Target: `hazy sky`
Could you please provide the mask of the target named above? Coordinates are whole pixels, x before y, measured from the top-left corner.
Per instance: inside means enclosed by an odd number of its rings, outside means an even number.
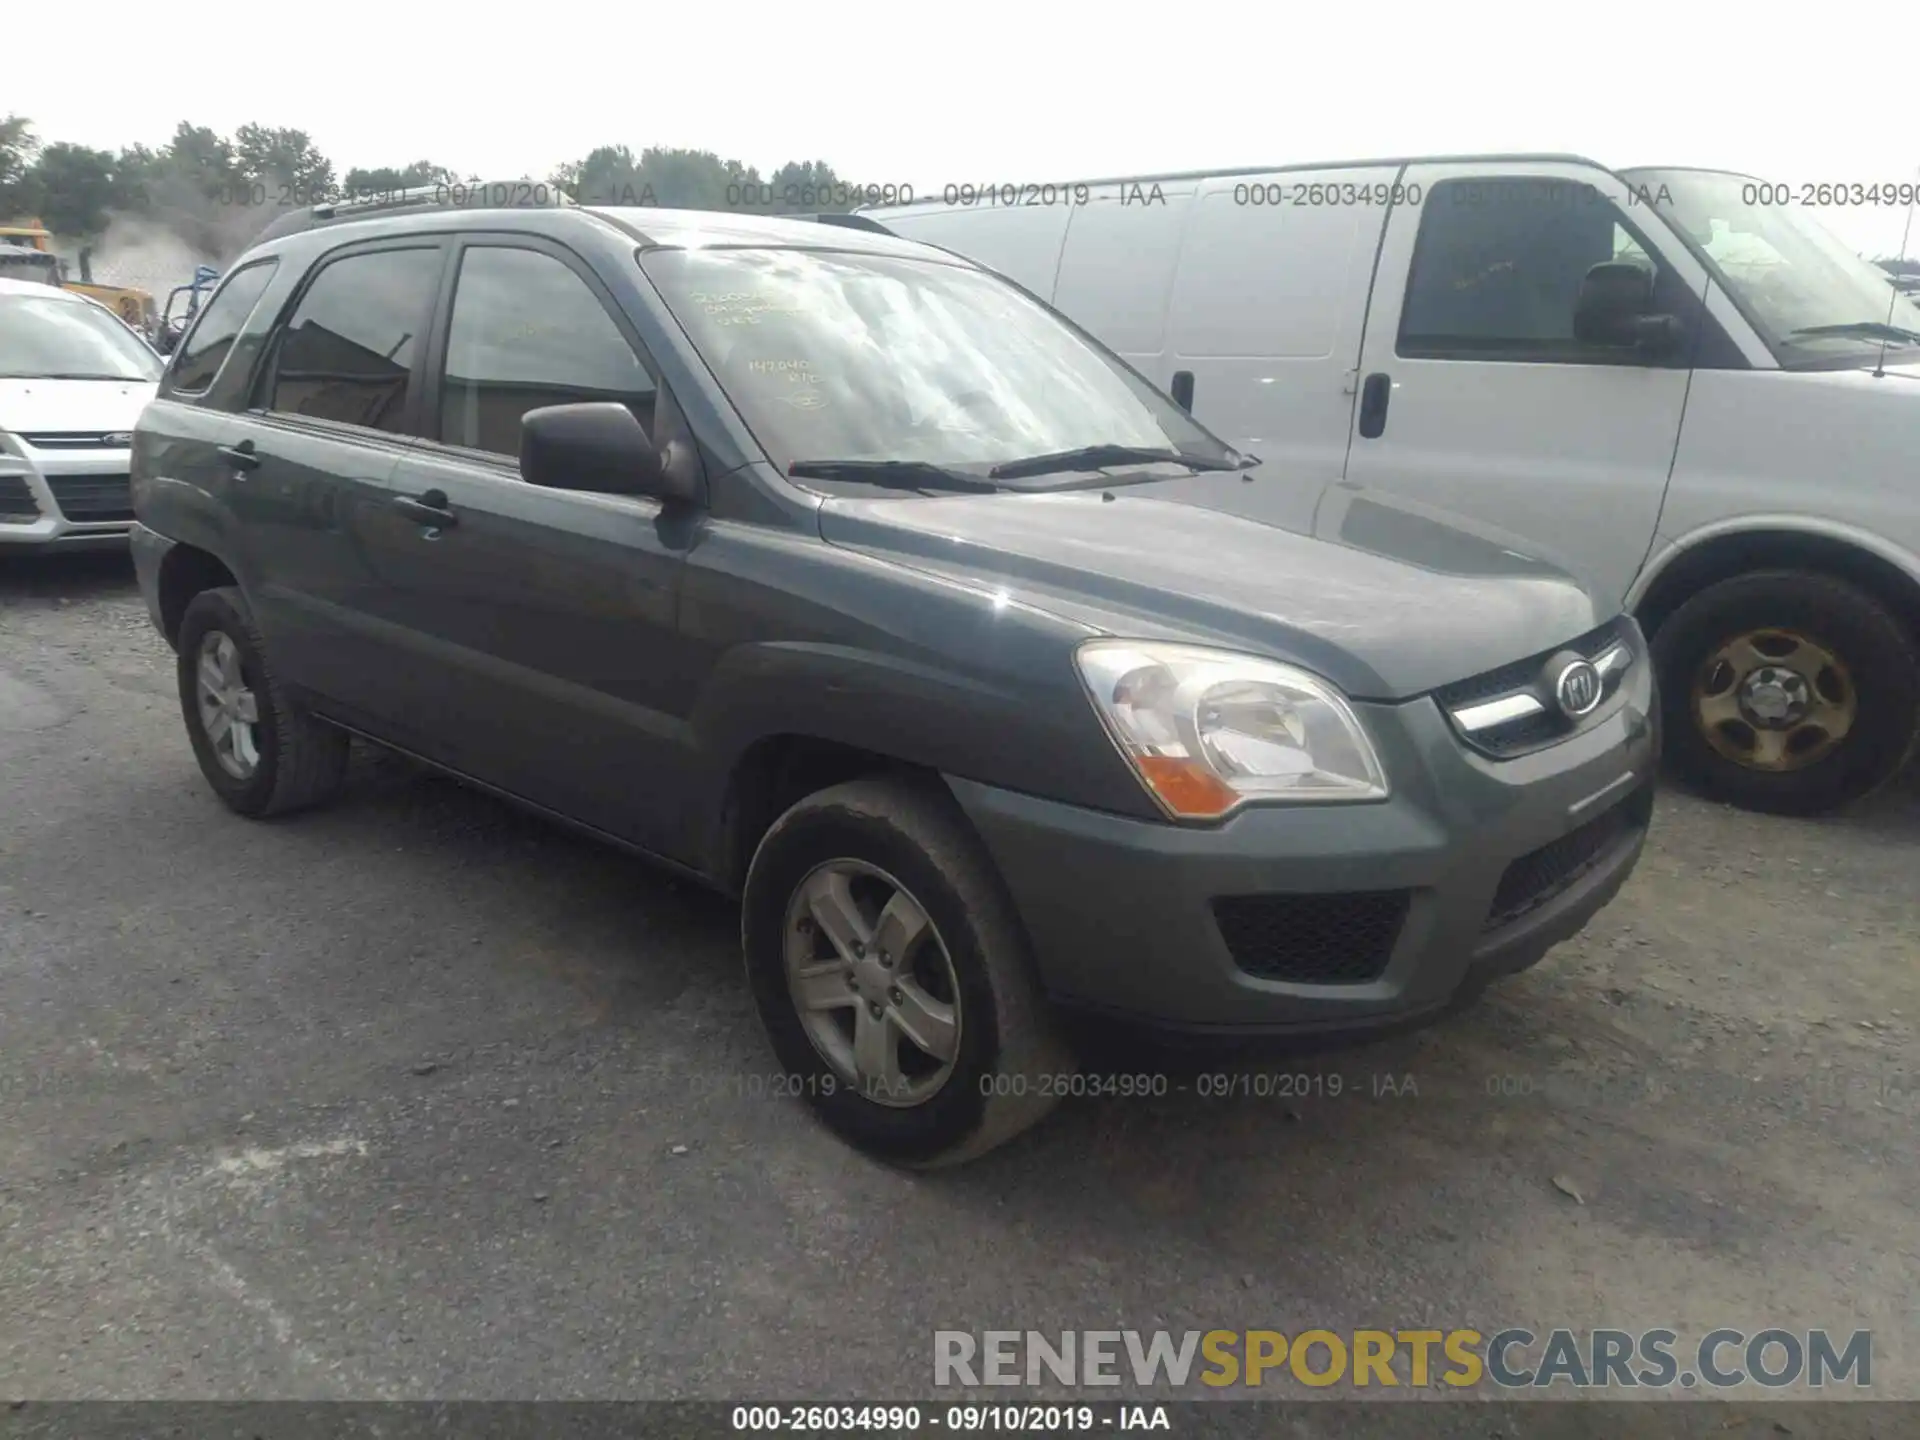
[[[30,116],[41,135],[106,148],[163,141],[181,117],[228,132],[247,121],[306,129],[341,170],[429,158],[468,174],[537,175],[602,143],[701,147],[769,169],[788,159],[827,159],[843,177],[936,190],[945,182],[1001,182],[1452,151],[1570,149],[1616,167],[1661,163],[1726,167],[1785,182],[1913,182],[1920,177],[1920,136],[1900,95],[1914,68],[1914,30],[1834,11],[1770,8],[1369,5],[1329,8],[1181,3],[1052,6],[996,0],[920,6],[852,0],[717,8],[546,0],[542,5],[456,10],[339,0],[327,6],[168,11],[175,35],[123,78],[98,44],[37,43],[33,68],[7,63],[0,109]],[[1855,249],[1896,253],[1905,212],[1883,207],[1821,212]],[[155,38],[152,7],[96,2],[85,6],[86,35]]]

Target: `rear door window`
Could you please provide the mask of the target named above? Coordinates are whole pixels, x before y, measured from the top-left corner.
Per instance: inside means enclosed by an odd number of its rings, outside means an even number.
[[[271,411],[397,433],[405,431],[410,378],[422,347],[442,269],[443,253],[437,245],[363,251],[326,262],[307,288],[277,340],[266,402]]]

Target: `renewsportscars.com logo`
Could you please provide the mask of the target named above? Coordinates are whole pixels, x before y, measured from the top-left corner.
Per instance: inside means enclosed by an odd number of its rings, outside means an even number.
[[[1279,1385],[1425,1388],[1435,1384],[1462,1389],[1489,1384],[1500,1389],[1693,1388],[1871,1386],[1872,1331],[1794,1330],[1775,1327],[1752,1332],[1721,1327],[1685,1343],[1676,1330],[1554,1329],[1542,1335],[1518,1327],[1486,1334],[1475,1329],[1333,1330],[1165,1331],[935,1331],[934,1376],[935,1386],[1192,1386]]]

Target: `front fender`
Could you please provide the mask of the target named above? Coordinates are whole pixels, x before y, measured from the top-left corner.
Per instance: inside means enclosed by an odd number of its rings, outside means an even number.
[[[779,641],[740,646],[727,654],[711,674],[690,723],[705,762],[707,801],[717,799],[749,750],[765,740],[789,736],[825,741],[913,766],[1076,804],[1154,818],[1158,814],[1120,760],[1063,653],[1060,682],[987,674],[963,666],[850,645],[813,641]]]
[[[715,526],[688,569],[681,613],[688,647],[709,657],[688,720],[687,833],[710,844],[724,827],[730,789],[745,757],[762,743],[789,737],[823,741],[880,758],[1082,806],[1155,819],[1159,813],[1109,739],[1080,682],[1072,651],[1089,633],[1085,626],[989,592],[801,536],[772,534],[763,527]]]

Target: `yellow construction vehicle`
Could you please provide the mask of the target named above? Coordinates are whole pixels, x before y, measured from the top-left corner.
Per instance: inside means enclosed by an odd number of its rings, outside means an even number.
[[[150,338],[159,322],[154,299],[148,291],[134,287],[94,284],[83,251],[80,280],[72,279],[68,267],[52,250],[53,235],[35,217],[20,225],[0,226],[0,274],[12,278],[40,279],[86,295],[111,307],[130,327]]]

